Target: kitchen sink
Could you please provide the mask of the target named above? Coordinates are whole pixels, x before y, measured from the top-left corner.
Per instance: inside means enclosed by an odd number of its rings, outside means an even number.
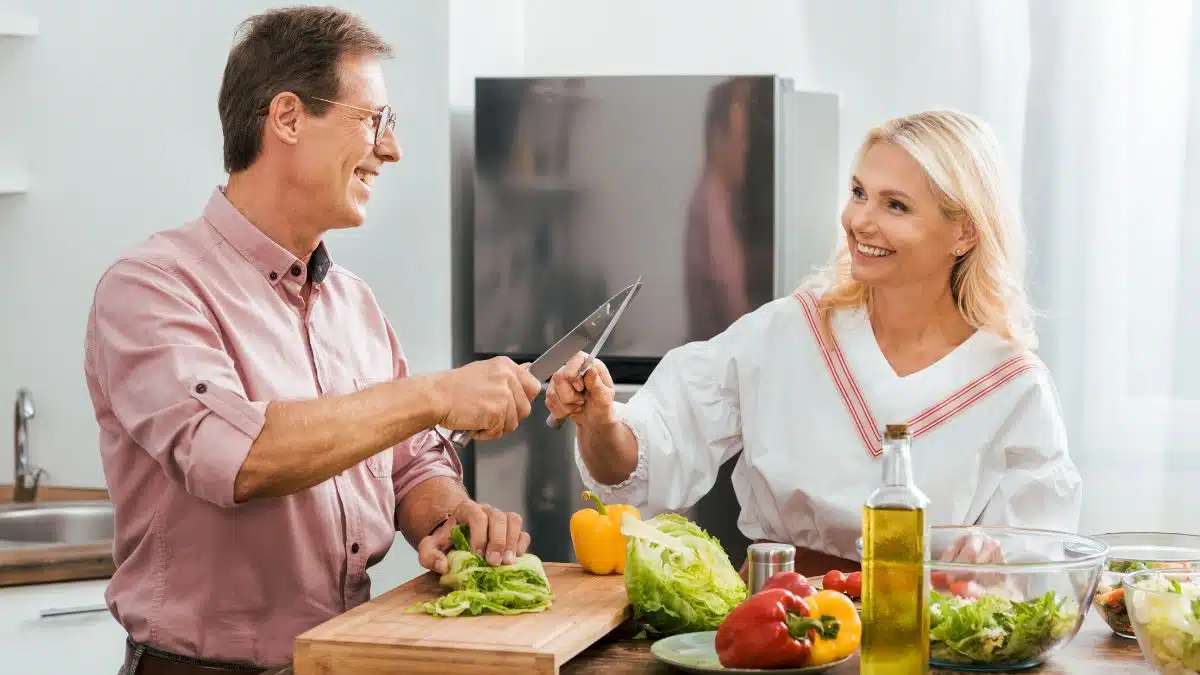
[[[0,546],[16,544],[43,546],[107,543],[112,541],[115,529],[113,507],[110,501],[93,501],[17,503],[0,505]]]

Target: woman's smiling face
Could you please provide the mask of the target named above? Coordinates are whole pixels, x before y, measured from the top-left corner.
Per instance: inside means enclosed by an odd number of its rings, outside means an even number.
[[[863,156],[851,179],[851,194],[842,214],[842,223],[851,257],[851,274],[856,281],[872,287],[890,287],[941,280],[949,282],[950,272],[956,259],[967,252],[972,242],[963,223],[946,217],[920,164],[904,149],[891,143],[881,142],[872,146]]]

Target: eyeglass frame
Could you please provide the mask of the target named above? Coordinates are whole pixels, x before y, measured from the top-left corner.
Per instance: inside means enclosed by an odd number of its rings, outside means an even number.
[[[381,110],[374,110],[313,96],[310,96],[314,100],[321,101],[330,104],[370,113],[375,121],[375,132],[374,145],[378,146],[382,139],[385,126],[390,130],[394,132],[396,121],[396,114],[394,110],[390,105],[385,105]]]
[[[310,96],[311,99],[368,113],[370,113],[374,120],[375,130],[374,145],[378,146],[382,140],[385,127],[394,132],[396,121],[396,114],[390,105],[385,105],[381,110],[374,110],[313,96]]]
[[[384,126],[394,132],[397,117],[391,105],[386,105],[380,110],[374,110],[313,96],[301,96],[302,99],[307,98],[368,113],[370,113],[375,122],[375,133],[374,144],[377,148],[382,139]],[[269,110],[263,107],[258,114],[264,114]]]

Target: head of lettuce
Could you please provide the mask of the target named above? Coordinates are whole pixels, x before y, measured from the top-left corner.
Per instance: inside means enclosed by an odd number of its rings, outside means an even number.
[[[726,615],[748,597],[748,589],[717,539],[681,515],[665,513],[643,521],[628,515],[622,516],[621,531],[628,539],[624,577],[628,599],[635,619],[654,632],[665,635],[716,630]]]

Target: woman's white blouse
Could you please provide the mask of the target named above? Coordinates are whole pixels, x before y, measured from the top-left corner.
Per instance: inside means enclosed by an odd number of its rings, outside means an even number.
[[[740,506],[739,527],[748,538],[783,541],[857,561],[856,540],[860,536],[863,503],[881,480],[881,432],[886,424],[908,422],[913,433],[912,458],[917,485],[932,500],[928,512],[931,524],[999,524],[1076,531],[1080,515],[1083,485],[1069,454],[1056,391],[1048,371],[1036,356],[1018,351],[997,336],[980,330],[940,361],[917,373],[898,377],[880,351],[865,311],[840,310],[832,319],[833,344],[826,350],[816,329],[816,293],[804,290],[764,305],[709,341],[689,343],[667,353],[646,384],[617,412],[638,440],[638,464],[631,477],[617,485],[601,485],[590,475],[576,448],[576,458],[584,483],[606,501],[635,504],[648,514],[689,508],[713,487],[720,465],[741,450],[732,478]]]

